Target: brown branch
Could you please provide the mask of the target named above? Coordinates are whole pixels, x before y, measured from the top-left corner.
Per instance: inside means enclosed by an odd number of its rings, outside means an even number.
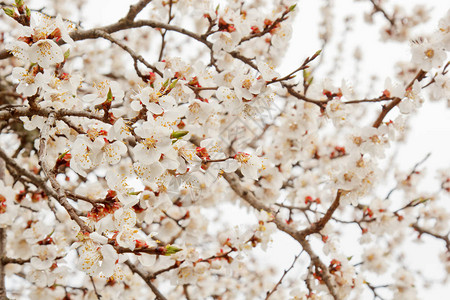
[[[4,263],[0,264],[0,299],[8,299],[7,297],[5,283],[5,268]],[[0,228],[0,256],[2,259],[2,263],[6,252],[6,232],[5,228]]]
[[[55,121],[55,114],[51,112],[41,132],[40,145],[38,154],[39,162],[45,175],[50,181],[53,188],[56,192],[56,199],[65,209],[71,218],[73,220],[79,225],[81,230],[85,232],[91,232],[91,230],[79,216],[76,212],[74,208],[71,206],[66,197],[65,191],[57,181],[55,171],[48,166],[46,160],[46,147],[47,141],[49,137],[49,132],[51,127]]]
[[[293,85],[289,85],[283,82],[282,81],[282,86],[285,87],[290,94],[295,97],[306,102],[312,103],[318,106],[322,109],[325,109],[325,106],[328,101],[326,100],[323,101],[311,99],[294,90]]]
[[[241,45],[242,43],[252,39],[255,38],[263,36],[268,33],[272,30],[276,28],[280,23],[284,21],[288,18],[287,15],[292,11],[288,9],[289,10],[285,10],[282,15],[273,21],[272,24],[269,25],[264,27],[263,31],[253,33],[241,39],[238,45]]]
[[[339,203],[340,193],[339,191],[336,198],[339,200],[335,200],[325,216],[320,220],[317,225],[313,224],[315,230],[310,230],[306,229],[299,232],[294,228],[286,224],[282,221],[276,218],[273,221],[276,225],[278,229],[286,233],[299,242],[302,247],[310,257],[311,260],[316,267],[322,269],[322,277],[323,281],[327,287],[330,294],[336,300],[341,298],[337,294],[335,285],[327,268],[317,255],[312,249],[310,244],[306,239],[306,237],[309,232],[313,233],[319,230],[321,226],[324,226],[329,219]],[[256,196],[252,192],[245,189],[241,184],[238,175],[234,173],[224,173],[223,176],[225,180],[227,180],[234,192],[249,204],[258,211],[263,210],[269,213],[273,213],[271,209],[257,200]]]
[[[157,288],[151,281],[151,280],[143,271],[139,270],[137,266],[136,266],[132,263],[130,261],[126,261],[125,264],[129,267],[131,271],[139,275],[145,282],[150,288],[155,295],[157,300],[167,300],[167,299]]]
[[[67,116],[79,117],[83,117],[97,120],[102,121],[102,117],[94,113],[87,111],[77,111],[65,109],[55,110],[51,108],[41,108],[36,111],[31,109],[30,107],[8,107],[0,110],[0,120],[8,120],[12,118],[17,118],[22,116],[26,116],[31,117],[37,115],[47,117],[52,113],[54,113],[56,119],[62,119]]]
[[[152,280],[155,279],[156,279],[157,276],[161,274],[177,268],[181,265],[182,262],[178,261],[177,260],[174,264],[166,268],[155,271],[155,272],[148,275],[148,278]]]
[[[9,264],[18,264],[22,265],[30,262],[30,259],[18,259],[6,257],[4,257],[1,259],[1,263],[4,265]]]
[[[74,193],[70,191],[66,191],[66,196],[71,199],[77,201],[79,200],[87,202],[93,205],[94,206],[98,205],[99,203],[103,203],[106,201],[103,199],[92,199],[88,197],[77,194]]]
[[[389,16],[383,8],[373,0],[369,0],[373,5],[375,13],[376,12],[378,12],[382,13],[385,18],[390,22],[391,26],[395,26],[395,20],[394,18]]]
[[[0,265],[0,299],[8,299],[7,297],[5,283],[5,263],[3,263],[3,260],[6,259],[5,254],[6,256],[7,239],[6,241],[7,235],[5,229],[6,228],[0,228],[0,260],[1,258],[2,262]],[[0,160],[0,180],[3,180],[4,178],[3,166],[5,162],[1,159]]]
[[[405,180],[409,180],[411,177],[416,171],[418,167],[422,164],[431,156],[431,152],[430,152],[420,161],[416,163],[408,175],[407,175]],[[389,199],[389,198],[394,191],[399,187],[398,183],[394,188],[391,189],[385,198],[385,200]]]
[[[164,30],[164,32],[161,32],[161,45],[160,52],[158,57],[158,61],[161,61],[163,57],[164,50],[166,45],[166,41],[165,39],[167,32],[167,30]],[[168,15],[169,13],[168,23],[166,24],[170,24],[174,17],[172,14],[173,2],[173,0],[169,0],[169,10]]]
[[[364,282],[367,286],[372,292],[374,297],[374,299],[379,298],[380,300],[384,300],[385,299],[376,292],[376,289],[381,288],[386,288],[390,286],[388,285],[374,286],[372,285],[368,282],[364,281]]]
[[[166,248],[162,247],[148,247],[136,248],[133,250],[132,250],[128,248],[116,246],[115,248],[118,254],[127,253],[132,253],[136,254],[143,253],[154,255],[165,255],[166,251]]]
[[[102,296],[98,293],[97,289],[92,276],[89,276],[94,290],[95,296],[96,294],[97,299],[101,299]]]
[[[111,35],[105,32],[100,30],[96,30],[96,34],[100,37],[104,38],[112,43],[117,45],[125,51],[131,56],[135,63],[135,69],[137,73],[140,77],[144,79],[145,75],[142,74],[139,70],[137,66],[137,61],[141,62],[143,64],[154,72],[161,76],[163,76],[161,72],[154,66],[147,62],[142,56],[137,54],[136,52],[126,45],[112,37]]]
[[[183,287],[183,292],[186,298],[186,300],[191,300],[190,296],[188,292],[188,288],[189,286],[188,284],[184,284]]]
[[[303,230],[298,233],[303,237],[305,237],[311,234],[318,233],[323,229],[330,219],[335,211],[338,207],[340,202],[340,198],[342,194],[342,190],[338,190],[335,199],[332,204],[328,209],[324,216],[318,221],[314,223],[309,227]]]
[[[139,2],[133,5],[131,5],[127,14],[124,18],[125,19],[128,21],[133,21],[138,14],[153,0],[140,0]]]
[[[395,98],[394,100],[387,105],[382,106],[382,110],[376,120],[373,124],[372,126],[376,128],[378,128],[382,123],[384,118],[390,111],[391,110],[400,103],[402,99],[400,98]],[[422,70],[420,70],[413,80],[412,80],[405,89],[406,90],[410,89],[416,80],[421,81],[424,77],[425,79],[426,72]]]
[[[434,237],[438,239],[443,240],[446,244],[447,251],[450,252],[450,242],[449,235],[440,235],[432,232],[419,226],[418,223],[415,223],[410,226],[413,228],[420,234],[418,235],[426,234]]]
[[[278,287],[282,282],[284,278],[287,274],[294,266],[297,260],[303,252],[305,250],[302,250],[299,254],[295,256],[293,261],[290,267],[283,272],[283,274],[280,279],[273,288],[273,289],[267,292],[265,300],[269,299],[270,296],[276,291]]]

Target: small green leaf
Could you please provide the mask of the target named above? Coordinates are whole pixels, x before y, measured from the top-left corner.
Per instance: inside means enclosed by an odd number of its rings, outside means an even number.
[[[295,4],[291,6],[290,5],[289,10],[290,12],[294,11],[294,10],[296,6],[296,4]]]
[[[69,149],[68,151],[64,152],[60,155],[59,155],[58,159],[60,160],[64,158],[67,153],[69,153]]]
[[[20,7],[24,5],[24,4],[23,0],[15,0],[15,5],[16,7]]]
[[[188,134],[190,132],[188,131],[175,131],[171,134],[171,138],[174,139],[178,139]]]
[[[26,12],[26,16],[29,17],[31,16],[31,12],[29,8],[27,7],[25,7]]]
[[[312,56],[312,60],[313,59],[320,55],[322,50],[319,50],[315,52],[316,53]]]
[[[4,11],[6,15],[10,16],[8,17],[13,17],[14,15],[14,10],[9,8],[3,8]]]
[[[306,69],[303,69],[303,77],[306,81],[310,75],[310,71],[309,73]]]
[[[131,195],[138,195],[142,192],[141,191],[137,191],[135,192],[129,192],[126,194]]]
[[[164,255],[167,256],[169,256],[178,252],[182,250],[182,249],[175,246],[169,245],[166,246],[166,251]]]
[[[172,82],[169,87],[170,90],[173,89],[178,81],[178,77],[176,80],[172,81]]]
[[[67,49],[67,51],[65,51],[64,55],[64,59],[67,60],[70,55],[70,49]]]
[[[107,95],[107,101],[111,102],[113,99],[113,97],[112,92],[110,87]]]
[[[164,85],[162,85],[164,89],[168,86],[169,82],[170,79],[168,79],[162,84]]]

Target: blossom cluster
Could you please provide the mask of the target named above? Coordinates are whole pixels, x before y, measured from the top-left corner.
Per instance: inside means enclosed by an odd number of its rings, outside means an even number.
[[[413,37],[409,29],[428,20],[426,10],[418,6],[411,16],[400,19],[390,18],[376,0],[372,14],[383,12],[390,24],[388,36],[399,41],[411,39],[411,60],[406,64],[416,73],[384,79],[384,86],[372,100],[358,93],[347,80],[338,85],[331,79],[313,73],[324,53],[317,51],[284,75],[279,68],[289,45],[298,8],[294,1],[278,0],[271,6],[261,0],[249,2],[231,1],[218,5],[213,1],[139,1],[131,5],[126,15],[115,23],[88,29],[71,20],[76,16],[55,3],[54,15],[28,8],[32,4],[19,0],[6,8],[0,20],[6,24],[0,66],[0,254],[9,296],[36,299],[135,299],[151,297],[158,299],[256,299],[273,296],[279,299],[356,299],[383,289],[395,299],[415,299],[415,273],[403,265],[392,268],[406,235],[433,237],[446,242],[447,249],[439,253],[447,275],[449,268],[449,209],[442,200],[449,196],[449,174],[444,169],[438,177],[441,186],[437,192],[422,191],[417,185],[423,178],[420,161],[411,171],[397,171],[388,161],[394,157],[391,150],[401,141],[408,128],[408,120],[428,99],[449,101],[448,56],[450,49],[450,10],[440,20],[435,31],[426,36]],[[269,252],[281,230],[303,249],[279,280],[278,271],[259,263],[260,252]],[[361,246],[360,252],[342,248],[346,226],[358,228],[351,235]],[[246,217],[228,220],[227,205],[246,213]],[[332,33],[328,20],[320,35],[325,44]],[[382,194],[390,175],[396,184],[385,198]],[[154,59],[149,44],[160,47]],[[322,10],[325,17],[331,17],[331,6]],[[383,278],[390,278],[390,284],[376,286]],[[398,107],[397,117],[385,116]],[[196,52],[194,59],[185,53]]]

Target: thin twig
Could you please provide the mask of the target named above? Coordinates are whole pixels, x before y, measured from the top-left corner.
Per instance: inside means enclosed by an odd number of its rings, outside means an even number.
[[[55,121],[55,113],[50,113],[50,114],[42,130],[41,134],[39,152],[38,151],[39,162],[46,177],[49,179],[52,186],[56,192],[56,199],[65,209],[73,221],[74,220],[80,227],[80,229],[86,232],[90,232],[92,231],[86,224],[79,216],[76,212],[74,208],[71,206],[66,197],[65,191],[57,181],[55,172],[47,165],[46,158],[46,147],[47,141],[49,137],[49,132]]]
[[[302,250],[299,254],[295,256],[293,261],[289,268],[285,270],[283,274],[279,280],[273,288],[273,289],[267,292],[266,297],[265,299],[267,300],[277,289],[279,285],[281,285],[282,282],[284,278],[287,274],[294,266],[297,260],[301,255],[303,253],[304,249],[302,249]]]
[[[125,264],[129,267],[131,271],[139,275],[145,282],[150,288],[155,295],[157,300],[167,300],[167,298],[163,295],[162,294],[151,281],[151,279],[134,265],[134,264],[129,261],[126,261]]]
[[[92,276],[89,276],[94,290],[94,292],[97,298],[98,299],[100,300],[102,296],[98,293],[97,289]]]

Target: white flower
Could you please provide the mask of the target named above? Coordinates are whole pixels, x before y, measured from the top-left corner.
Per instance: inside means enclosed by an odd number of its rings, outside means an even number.
[[[251,100],[255,95],[259,94],[261,89],[263,85],[263,82],[257,79],[253,75],[249,74],[242,74],[237,76],[233,79],[231,83],[238,98],[243,99]]]
[[[209,117],[213,114],[214,110],[213,105],[203,101],[197,100],[199,99],[192,99],[188,107],[188,109],[186,117],[189,122],[189,123],[193,123],[197,122],[200,124],[204,124]]]
[[[42,73],[34,74],[21,67],[15,67],[12,72],[12,77],[20,81],[17,87],[17,92],[22,94],[26,97],[31,96],[36,94],[38,89],[44,85],[49,78]]]
[[[124,143],[120,141],[116,141],[112,143],[106,141],[105,145],[103,148],[105,155],[106,161],[110,164],[116,164],[120,162],[121,156],[127,152],[127,148],[125,144]]]
[[[408,114],[414,111],[415,106],[413,100],[406,97],[404,98],[403,98],[401,102],[398,106],[401,113],[406,114]]]
[[[160,162],[156,161],[151,164],[146,164],[138,162],[134,163],[133,165],[134,171],[140,178],[144,180],[144,183],[150,186],[154,186],[155,183],[158,178],[163,174],[165,170]]]
[[[394,290],[394,294],[393,299],[404,300],[413,300],[417,299],[417,291],[415,287],[415,280],[412,274],[404,268],[401,268],[395,272],[394,271],[393,277],[395,278],[396,282],[389,287]]]
[[[106,177],[106,181],[109,188],[117,192],[117,196],[121,203],[126,207],[130,207],[136,204],[139,200],[134,193],[134,189],[130,186],[129,181],[135,179],[135,175],[133,173],[131,168],[131,164],[126,163],[125,165],[119,166],[123,169],[114,170],[107,172]]]
[[[136,145],[133,150],[136,160],[145,164],[151,164],[156,161],[158,161],[163,153],[167,151],[171,148],[172,142],[170,138],[170,129],[166,127],[161,126],[150,117],[149,120],[145,122],[139,127],[134,130],[136,134],[144,139]]]
[[[70,164],[70,166],[74,171],[83,176],[87,176],[85,171],[94,167],[100,164],[103,154],[102,149],[105,144],[104,138],[95,138],[94,142],[86,135],[79,135],[72,145],[71,153],[72,157]]]
[[[228,33],[230,32],[224,32],[220,31],[222,32],[218,32],[211,35],[211,38],[213,42],[213,52],[217,52],[223,49],[224,51],[229,52],[234,50],[236,46],[240,39],[240,35],[236,32]]]
[[[216,92],[216,97],[217,95],[218,100],[222,101],[225,108],[231,112],[233,114],[237,114],[242,110],[244,105],[243,105],[242,101],[239,100],[234,91],[227,87],[221,86],[220,86]]]
[[[345,121],[347,118],[349,107],[342,102],[341,99],[334,99],[330,101],[329,101],[326,106],[326,112],[328,117],[332,120],[335,125],[335,126],[342,125]]]
[[[263,168],[263,164],[261,159],[257,156],[246,153],[240,152],[234,156],[235,160],[240,163],[240,169],[243,175],[248,178],[255,180],[259,179],[258,178],[258,171]]]
[[[31,272],[27,272],[26,275],[26,280],[33,283],[38,287],[44,287],[48,285],[48,274],[46,271],[42,270],[32,270]]]
[[[122,117],[116,120],[114,124],[108,132],[108,139],[113,140],[123,140],[127,138],[132,136],[131,133],[130,127],[126,124]]]
[[[382,248],[378,247],[371,247],[373,248],[366,249],[363,254],[363,259],[364,263],[362,264],[362,268],[376,273],[378,274],[382,274],[386,272],[391,264],[388,253],[384,253]]]
[[[0,227],[7,225],[11,225],[16,217],[19,210],[19,206],[15,202],[15,192],[10,186],[6,186],[3,181],[0,180]]]
[[[42,240],[49,235],[53,231],[53,227],[47,225],[43,222],[42,221],[38,221],[38,222],[32,224],[30,228],[26,229],[23,233],[24,238],[26,239],[28,243],[35,243],[41,240]]]
[[[74,41],[70,36],[68,30],[71,29],[72,29],[73,25],[72,23],[63,21],[61,16],[59,15],[58,15],[55,20],[55,24],[56,26],[60,31],[61,38],[67,43],[73,46],[74,46],[75,42]]]
[[[400,110],[400,112],[404,114],[408,114],[415,110],[416,108],[420,106],[423,101],[423,100],[420,94],[421,92],[421,88],[420,83],[416,80],[411,88],[406,91],[405,95],[406,97],[402,99],[401,103],[398,106]]]
[[[24,62],[28,62],[30,59],[30,46],[26,43],[22,41],[17,40],[7,44],[5,48],[12,54],[16,57],[24,61]]]
[[[64,55],[62,49],[53,41],[48,39],[44,39],[38,41],[31,46],[30,50],[30,60],[39,64],[43,69],[48,68],[52,65],[64,61]]]
[[[436,42],[425,40],[415,42],[411,46],[412,58],[412,62],[424,71],[428,71],[433,68],[437,68],[441,67],[443,63],[447,56],[446,52],[435,43]]]
[[[115,249],[109,244],[103,245],[94,242],[92,239],[88,238],[83,243],[79,251],[80,255],[78,264],[81,270],[92,276],[96,276],[101,272],[103,276],[108,277],[108,278],[114,275],[117,259],[118,261],[118,255]]]
[[[395,82],[394,83],[390,77],[387,77],[385,81],[384,88],[385,88],[384,95],[387,97],[400,97],[400,98],[404,96],[404,88],[399,83]]]
[[[434,84],[433,84],[429,86],[431,95],[433,100],[442,100],[447,99],[447,100],[450,105],[450,76],[442,75],[444,74],[438,73],[434,79],[435,80]]]
[[[440,40],[441,38],[441,43],[445,50],[448,51],[450,50],[450,9],[449,9],[446,14],[439,22],[439,30],[438,32]]]
[[[159,92],[151,87],[148,86],[140,90],[138,94],[132,97],[132,98],[136,100],[132,102],[132,108],[136,111],[140,111],[142,107],[140,104],[142,104],[152,113],[158,115],[162,114],[164,111],[168,110],[176,105],[176,100],[172,97],[167,95],[163,95]]]
[[[96,89],[96,93],[86,95],[82,98],[84,102],[85,101],[94,105],[100,104],[106,101],[108,94],[110,90],[115,101],[119,101],[123,99],[124,94],[123,90],[117,82],[113,81],[106,80],[99,83],[93,84]]]
[[[276,48],[280,49],[286,46],[290,39],[292,34],[292,29],[290,24],[285,24],[285,22],[280,23],[281,26],[277,29],[276,33],[272,36],[272,45]]]
[[[259,60],[257,59],[256,63],[259,70],[262,76],[265,81],[270,81],[274,79],[279,77],[280,75],[279,73],[275,71],[273,66],[261,60]]]
[[[50,267],[53,263],[56,257],[56,249],[55,245],[33,245],[32,248],[32,254],[33,256],[30,261],[31,265],[36,269],[41,270],[46,270],[50,268]]]

